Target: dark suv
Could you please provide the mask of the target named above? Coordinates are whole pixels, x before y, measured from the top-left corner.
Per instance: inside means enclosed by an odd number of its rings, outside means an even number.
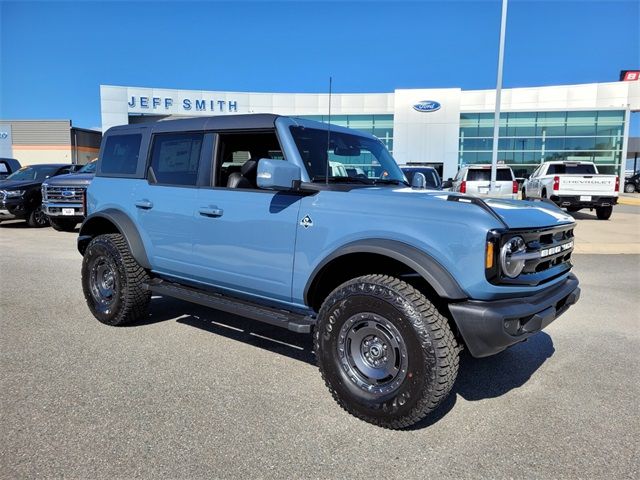
[[[0,182],[0,221],[15,219],[25,219],[30,227],[44,227],[48,225],[48,220],[42,209],[41,185],[48,178],[59,175],[70,173],[76,170],[77,166],[70,164],[42,164],[23,167],[13,173]]]

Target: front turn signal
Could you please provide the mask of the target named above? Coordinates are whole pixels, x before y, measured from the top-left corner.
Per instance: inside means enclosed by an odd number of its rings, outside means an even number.
[[[494,264],[494,243],[490,241],[486,241],[486,247],[485,268],[489,269],[493,268]]]

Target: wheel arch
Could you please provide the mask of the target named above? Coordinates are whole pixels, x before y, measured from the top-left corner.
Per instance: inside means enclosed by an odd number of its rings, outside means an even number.
[[[410,245],[397,241],[385,239],[372,239],[353,242],[339,248],[326,257],[313,271],[304,289],[304,303],[317,311],[324,297],[340,284],[356,276],[373,273],[397,275],[397,269],[404,274],[416,274],[439,298],[449,300],[462,300],[469,297],[449,272],[435,259],[427,253]]]
[[[135,224],[126,213],[115,209],[107,209],[102,211],[91,214],[85,219],[81,226],[77,242],[78,251],[83,255],[90,241],[98,235],[110,233],[119,233],[123,236],[127,244],[132,255],[139,265],[147,269],[151,268],[141,236]]]

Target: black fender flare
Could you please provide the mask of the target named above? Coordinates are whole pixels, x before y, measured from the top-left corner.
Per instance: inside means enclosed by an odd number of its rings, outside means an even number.
[[[132,255],[139,265],[147,269],[151,268],[140,234],[135,224],[127,214],[119,210],[113,208],[109,208],[89,215],[82,223],[77,241],[78,250],[83,255],[89,243],[95,236],[106,233],[103,228],[105,221],[109,222],[116,228],[117,232],[123,235],[127,243]]]
[[[321,261],[313,271],[304,289],[304,302],[309,305],[309,294],[319,273],[332,261],[342,256],[354,253],[370,253],[383,255],[405,264],[420,275],[436,292],[440,297],[450,300],[465,300],[468,296],[453,277],[438,261],[425,251],[399,241],[386,239],[367,239],[349,243],[337,249]]]

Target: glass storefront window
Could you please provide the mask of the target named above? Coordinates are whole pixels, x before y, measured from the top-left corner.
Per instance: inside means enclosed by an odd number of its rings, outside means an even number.
[[[590,160],[613,168],[620,163],[624,122],[624,110],[600,111],[517,112],[506,112],[501,114],[498,159],[530,173],[541,161],[556,160]],[[493,113],[462,113],[460,119],[460,153],[459,160],[461,164],[489,163],[491,159],[491,149],[493,133]]]

